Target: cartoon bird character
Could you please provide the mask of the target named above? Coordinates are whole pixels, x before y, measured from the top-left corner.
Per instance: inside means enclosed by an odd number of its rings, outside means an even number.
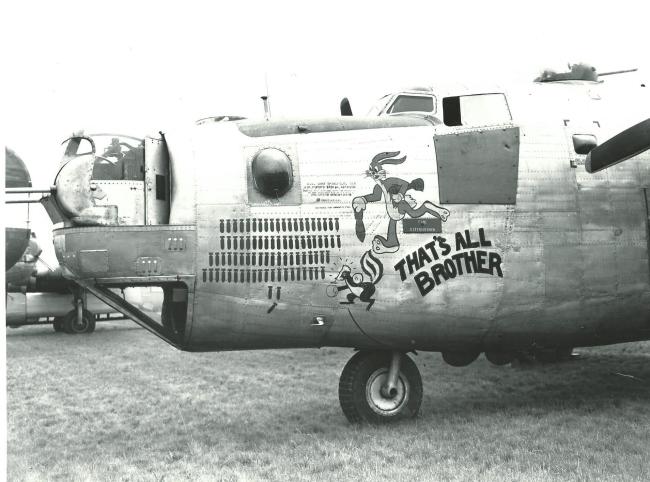
[[[424,188],[424,182],[420,177],[409,182],[399,178],[388,177],[382,166],[389,164],[397,165],[401,164],[406,160],[406,156],[396,158],[400,151],[379,153],[373,158],[366,173],[367,176],[372,178],[376,184],[372,193],[354,198],[352,203],[356,224],[356,233],[359,240],[363,242],[365,238],[365,227],[363,219],[364,212],[368,203],[384,200],[389,220],[386,238],[377,234],[372,241],[372,251],[378,254],[395,252],[399,250],[400,244],[397,235],[397,222],[407,215],[412,218],[418,218],[428,213],[446,222],[450,211],[429,201],[425,201],[417,208],[417,201],[407,192],[411,190],[423,192]]]

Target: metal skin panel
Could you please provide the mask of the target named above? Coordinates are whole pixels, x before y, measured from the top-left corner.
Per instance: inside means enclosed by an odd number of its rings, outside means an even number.
[[[516,203],[500,204],[444,204],[438,190],[446,185],[437,167],[450,159],[433,145],[435,137],[449,134],[447,126],[417,126],[251,137],[243,135],[235,123],[212,123],[198,126],[183,150],[174,135],[167,136],[172,154],[172,171],[177,173],[171,219],[190,219],[189,226],[176,227],[189,240],[186,249],[166,253],[169,232],[132,227],[131,233],[108,227],[84,232],[69,228],[57,231],[54,244],[64,249],[59,258],[78,271],[73,254],[82,249],[109,249],[109,275],[136,277],[134,262],[138,257],[161,257],[165,276],[190,275],[197,277],[183,349],[208,350],[286,347],[339,346],[433,350],[600,344],[650,337],[647,214],[642,188],[650,186],[649,157],[640,156],[593,175],[571,165],[572,156],[561,117],[546,125],[535,123],[522,125],[516,183]],[[265,147],[289,148],[300,172],[301,204],[253,203],[248,198],[247,160],[250,153]],[[404,220],[440,218],[440,233],[404,231]],[[459,177],[455,190],[469,192],[476,179],[464,184]],[[483,144],[467,142],[462,146],[475,149]],[[497,191],[500,184],[484,183]]]
[[[145,199],[146,215],[145,224],[150,225],[166,224],[169,223],[170,202],[169,173],[169,154],[164,140],[147,137],[145,140]],[[158,194],[164,194],[164,199],[159,199]],[[157,186],[158,182],[163,182],[164,187]]]
[[[88,274],[97,275],[103,275],[108,272],[109,268],[108,251],[104,249],[98,250],[79,250],[78,255],[80,271]]]
[[[385,200],[372,197],[378,183],[368,175],[369,164],[377,153],[397,151],[401,145],[409,147],[392,158],[407,157],[402,163],[385,165],[387,177],[408,182],[419,178],[423,180],[423,190],[411,192],[420,207],[425,202],[439,203],[431,128],[364,131],[365,139],[359,142],[359,133],[331,133],[294,139],[286,136],[249,141],[240,152],[240,162],[228,162],[228,169],[239,187],[246,183],[246,155],[260,146],[286,146],[296,142],[297,150],[293,155],[299,163],[303,203],[299,206],[284,206],[280,203],[259,206],[254,203],[232,203],[232,189],[201,190],[200,198],[207,203],[197,205],[198,237],[197,266],[199,270],[191,343],[192,349],[220,349],[301,346],[332,344],[374,347],[392,343],[415,348],[474,343],[486,332],[497,309],[503,278],[495,274],[474,273],[457,276],[457,280],[443,280],[425,296],[418,291],[413,279],[417,272],[426,273],[434,263],[425,253],[421,267],[402,276],[395,266],[407,255],[419,252],[437,234],[424,232],[404,233],[401,222],[395,222],[395,233],[399,242],[392,252],[376,253],[373,249],[375,237],[387,237],[391,220]],[[506,206],[459,206],[442,225],[442,237],[448,239],[456,253],[455,237],[457,232],[464,242],[467,229],[471,243],[479,244],[479,229],[483,234],[486,252],[499,253],[505,241]],[[351,277],[359,281],[358,293],[373,291],[371,304],[359,296],[352,303],[347,300],[351,291],[339,276],[347,266]],[[352,204],[354,197],[365,196],[369,198],[364,213],[365,233],[360,240]],[[232,152],[231,138],[215,141],[225,152]],[[477,246],[458,246],[459,255],[477,251]],[[276,255],[275,265],[266,264],[265,254]],[[296,264],[296,256],[306,255],[307,266]],[[284,244],[286,236],[298,241],[293,246]],[[310,263],[310,256],[318,252],[319,262]],[[321,325],[313,323],[316,316],[324,318]],[[428,211],[419,219],[436,217]],[[266,271],[276,272],[275,278],[266,277]],[[321,251],[326,252],[325,263],[320,262]],[[376,279],[379,264],[382,270],[381,279]],[[265,274],[260,282],[259,271]]]
[[[95,198],[94,202],[95,206],[117,206],[118,221],[119,225],[141,225],[145,224],[145,202],[144,181],[126,181],[118,180],[114,181],[106,180],[95,180],[94,182],[103,193],[105,195],[101,199]]]
[[[517,181],[519,154],[519,127],[506,127],[505,128],[458,130],[435,136],[435,142],[441,201],[447,204],[514,204],[517,190]]]
[[[294,134],[300,134],[330,132],[387,128],[429,125],[428,121],[414,117],[382,117],[366,118],[340,117],[336,118],[310,119],[267,121],[262,122],[246,120],[238,124],[240,131],[244,134],[251,137],[267,137]]]
[[[118,282],[120,278],[133,277],[138,276],[138,258],[153,258],[164,259],[163,266],[155,275],[174,275],[191,274],[195,272],[194,260],[195,240],[196,232],[192,226],[174,226],[164,225],[147,227],[141,226],[124,226],[107,228],[93,227],[66,228],[55,230],[55,247],[58,246],[57,253],[62,264],[81,278],[89,278],[97,276],[104,278],[111,278]],[[186,238],[191,249],[185,250],[169,250],[168,238],[181,236]],[[96,263],[84,263],[82,257],[93,252],[101,255],[107,264],[100,266]],[[60,236],[65,237],[64,243],[56,239]]]
[[[197,183],[199,179],[218,179],[210,175],[212,165],[219,162],[219,157],[209,158],[202,157],[197,159],[194,154],[195,148],[192,132],[182,131],[177,131],[165,136],[170,161],[171,183],[171,191],[170,195],[171,201],[169,223],[173,225],[195,225]],[[196,172],[199,165],[205,165],[201,176],[197,176]]]

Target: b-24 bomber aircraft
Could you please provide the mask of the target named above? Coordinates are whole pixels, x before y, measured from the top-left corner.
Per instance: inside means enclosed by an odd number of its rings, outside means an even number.
[[[206,351],[337,346],[357,349],[340,377],[339,396],[344,415],[352,422],[383,422],[417,415],[423,395],[420,373],[408,353],[437,350],[452,365],[465,366],[482,354],[496,364],[508,363],[516,351],[540,347],[554,350],[650,339],[649,222],[650,148],[650,106],[644,85],[629,86],[622,97],[593,71],[589,78],[547,76],[519,89],[419,88],[393,93],[380,100],[369,116],[355,117],[346,102],[341,117],[291,120],[205,119],[183,132],[171,131],[143,139],[112,135],[74,135],[65,144],[65,154],[50,195],[42,201],[55,222],[54,245],[60,264],[79,285],[181,351]],[[159,286],[165,293],[160,323],[110,291],[127,286]]]

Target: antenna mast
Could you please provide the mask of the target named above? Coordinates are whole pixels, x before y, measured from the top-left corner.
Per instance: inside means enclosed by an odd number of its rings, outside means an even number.
[[[270,120],[271,116],[269,97],[268,77],[268,73],[266,71],[265,74],[265,83],[266,95],[260,97],[263,100],[265,113],[265,118],[267,121]]]

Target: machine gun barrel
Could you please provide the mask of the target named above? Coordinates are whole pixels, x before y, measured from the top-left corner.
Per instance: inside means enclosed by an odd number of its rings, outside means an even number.
[[[629,69],[623,70],[613,71],[601,73],[598,73],[598,76],[603,76],[620,74],[627,73],[635,72],[639,69],[635,68],[632,68],[634,69]]]
[[[31,188],[27,187],[11,188],[5,188],[5,194],[36,194],[41,193],[50,194],[56,192],[56,186],[52,186],[48,188]]]

